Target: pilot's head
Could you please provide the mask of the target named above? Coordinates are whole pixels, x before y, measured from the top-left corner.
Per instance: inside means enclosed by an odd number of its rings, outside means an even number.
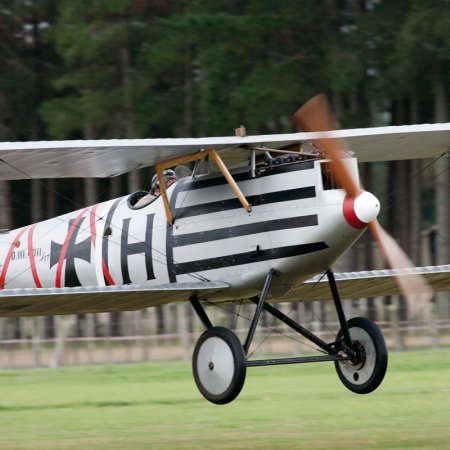
[[[172,169],[168,169],[163,172],[163,178],[165,185],[165,187],[167,187],[174,183],[177,179],[175,173]],[[159,190],[159,182],[157,174],[155,174],[152,179],[152,183],[151,188],[153,190]]]
[[[172,169],[168,169],[163,172],[163,176],[165,184],[166,188],[167,187],[174,183],[176,180],[177,179],[175,173]]]

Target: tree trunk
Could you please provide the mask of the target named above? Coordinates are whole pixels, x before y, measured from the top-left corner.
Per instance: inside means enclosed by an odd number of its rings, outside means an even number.
[[[450,259],[450,246],[448,241],[450,234],[450,211],[448,198],[450,190],[450,172],[448,169],[448,157],[442,157],[435,162],[435,192],[436,220],[437,232],[435,238],[435,258],[436,264],[447,264]],[[449,118],[448,104],[444,86],[441,80],[436,82],[434,92],[434,108],[435,122],[447,122]],[[437,303],[437,312],[438,316],[442,315],[446,317],[450,315],[450,292],[443,292],[436,295]]]
[[[11,206],[11,190],[9,181],[0,181],[0,212],[1,210],[0,219],[0,229],[11,229],[13,225],[12,223],[11,214],[12,209]]]
[[[410,176],[408,186],[409,195],[410,213],[411,217],[410,226],[409,256],[415,264],[420,265],[420,252],[421,230],[422,221],[421,218],[421,177],[419,173],[421,169],[421,160],[412,160],[409,162]],[[415,92],[411,96],[410,111],[410,121],[413,125],[419,122],[419,107],[417,93]]]
[[[448,158],[442,157],[435,163],[435,193],[436,215],[436,223],[438,230],[436,238],[436,264],[447,264],[450,258],[450,245],[447,243],[450,235],[450,211],[448,199],[450,188],[450,172],[448,169]],[[448,121],[449,117],[448,105],[444,86],[442,82],[437,82],[434,90],[435,118],[435,122],[439,123]]]

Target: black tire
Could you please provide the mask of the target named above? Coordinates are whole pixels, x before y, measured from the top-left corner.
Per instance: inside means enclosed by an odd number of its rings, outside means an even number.
[[[387,369],[388,359],[388,355],[385,341],[381,332],[377,325],[366,318],[358,317],[351,319],[347,322],[354,349],[358,356],[358,361],[354,363],[350,361],[335,361],[335,367],[339,377],[343,384],[350,390],[359,394],[366,394],[375,390],[382,382]],[[342,330],[340,330],[337,336],[338,341],[342,336]]]
[[[212,327],[203,333],[198,340],[194,350],[192,363],[194,379],[199,390],[204,397],[209,401],[216,404],[225,404],[234,400],[240,392],[244,384],[246,375],[246,361],[243,347],[236,335],[231,330],[221,327]]]

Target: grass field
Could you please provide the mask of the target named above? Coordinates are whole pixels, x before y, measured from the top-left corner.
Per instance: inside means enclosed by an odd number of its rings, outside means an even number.
[[[193,382],[189,363],[179,362],[115,366],[94,366],[36,370],[0,372],[0,449],[250,449],[254,448],[269,449],[376,449],[380,448],[417,449],[450,449],[450,349],[441,350],[391,354],[387,377],[379,389],[368,396],[359,396],[344,389],[330,363],[295,366],[285,366],[249,369],[244,390],[234,403],[223,406],[210,404],[200,396]]]

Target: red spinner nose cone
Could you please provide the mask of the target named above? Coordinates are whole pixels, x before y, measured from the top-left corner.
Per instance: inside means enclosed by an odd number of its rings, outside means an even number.
[[[356,197],[345,197],[343,205],[343,213],[346,220],[352,227],[359,229],[366,227],[371,222],[376,219],[380,210],[380,202],[374,195],[367,191],[363,191]]]

